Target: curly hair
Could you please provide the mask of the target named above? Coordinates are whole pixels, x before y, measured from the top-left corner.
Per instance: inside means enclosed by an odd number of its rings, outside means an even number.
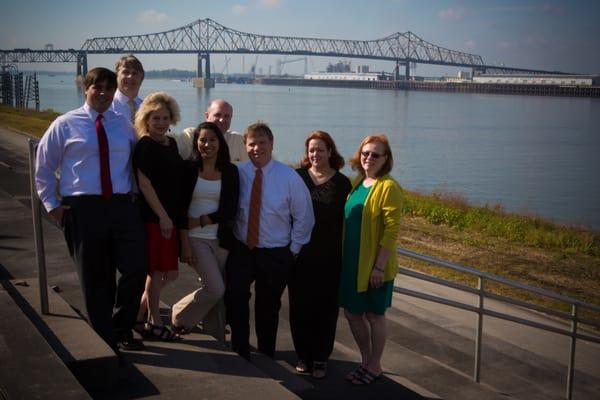
[[[148,120],[152,112],[164,107],[169,111],[171,119],[171,125],[176,125],[180,118],[180,109],[174,98],[165,92],[160,91],[158,92],[153,92],[146,96],[135,115],[134,126],[138,137],[142,137],[148,133]]]

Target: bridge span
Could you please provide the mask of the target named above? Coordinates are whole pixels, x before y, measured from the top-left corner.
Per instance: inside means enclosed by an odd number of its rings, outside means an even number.
[[[410,31],[402,33],[398,32],[383,38],[371,40],[356,40],[262,35],[238,31],[224,26],[211,19],[207,18],[197,20],[185,26],[163,32],[125,36],[98,37],[85,40],[80,49],[56,50],[38,50],[26,49],[0,50],[0,63],[4,65],[8,63],[69,62],[77,62],[77,75],[87,74],[87,55],[92,54],[197,54],[197,76],[210,80],[210,54],[269,54],[315,56],[380,60],[395,62],[395,80],[401,80],[401,67],[405,68],[404,75],[407,79],[410,75],[409,64],[426,64],[470,68],[473,72],[557,74],[562,72],[528,69],[515,67],[486,65],[481,56],[474,54],[448,49],[426,41]],[[203,60],[205,65],[204,72],[202,66]]]

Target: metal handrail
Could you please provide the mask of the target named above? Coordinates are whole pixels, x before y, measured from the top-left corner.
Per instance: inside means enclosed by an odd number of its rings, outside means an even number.
[[[398,293],[472,312],[477,313],[477,325],[475,343],[475,355],[473,375],[474,381],[479,382],[480,378],[481,351],[483,336],[483,315],[509,321],[566,336],[571,337],[567,377],[566,398],[572,400],[575,352],[576,348],[576,340],[580,339],[600,344],[600,338],[579,333],[578,328],[579,323],[600,328],[600,321],[578,318],[580,308],[586,308],[600,313],[600,306],[588,303],[544,289],[533,287],[505,278],[462,265],[443,260],[398,247],[397,254],[472,275],[478,278],[477,288],[422,273],[402,267],[398,267],[398,273],[415,278],[470,293],[478,295],[478,302],[476,306],[453,300],[405,288],[394,287],[394,291]],[[486,281],[492,281],[524,290],[567,303],[571,305],[571,313],[566,313],[487,291],[484,286]],[[492,299],[544,313],[565,319],[571,322],[569,330],[485,308],[484,298]]]
[[[40,299],[40,306],[42,314],[49,315],[49,306],[48,295],[47,276],[45,258],[45,251],[43,237],[42,222],[41,203],[37,194],[35,183],[35,162],[37,147],[40,140],[28,138],[29,150],[29,164],[30,186],[30,193],[32,213],[33,230],[35,242],[36,257],[38,269],[38,275]]]

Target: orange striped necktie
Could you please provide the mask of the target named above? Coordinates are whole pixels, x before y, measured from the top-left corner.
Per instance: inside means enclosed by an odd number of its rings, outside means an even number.
[[[248,225],[247,238],[246,242],[249,249],[253,249],[258,245],[259,239],[260,213],[262,189],[262,182],[263,174],[261,168],[256,169],[255,177],[253,182],[250,200],[249,214]]]

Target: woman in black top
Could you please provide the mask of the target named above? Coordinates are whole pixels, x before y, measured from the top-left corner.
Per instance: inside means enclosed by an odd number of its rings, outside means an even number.
[[[294,345],[298,358],[296,370],[301,373],[311,372],[314,378],[323,378],[326,374],[327,361],[333,349],[338,311],[338,302],[337,297],[341,266],[341,253],[344,205],[351,186],[349,179],[338,170],[344,166],[344,160],[339,154],[330,135],[322,131],[312,131],[305,142],[305,153],[301,168],[297,170],[310,191],[315,215],[315,223],[309,243],[303,246],[293,270],[288,287],[290,310],[290,323]]]
[[[153,336],[163,340],[172,340],[178,338],[171,326],[163,324],[159,311],[160,293],[165,286],[177,279],[178,271],[179,235],[178,228],[185,228],[185,215],[182,211],[182,197],[181,178],[183,170],[183,162],[178,152],[176,142],[166,134],[170,127],[179,121],[179,108],[175,100],[165,92],[156,92],[148,95],[140,106],[135,118],[135,127],[140,138],[134,150],[133,165],[142,197],[141,210],[146,232],[146,244],[148,256],[148,267],[146,284],[139,311],[135,329],[144,337]]]
[[[232,231],[238,206],[239,188],[239,174],[236,166],[230,162],[229,150],[222,133],[215,123],[205,122],[198,126],[193,137],[193,155],[196,160],[189,163],[190,168],[186,168],[184,189],[187,206],[188,231],[182,235],[182,261],[189,263],[197,272],[201,279],[201,287],[181,299],[173,306],[172,323],[181,331],[188,331],[205,318],[204,329],[220,340],[225,341],[225,320],[224,305],[222,299],[225,288],[223,273],[229,250],[233,242],[233,235]]]

